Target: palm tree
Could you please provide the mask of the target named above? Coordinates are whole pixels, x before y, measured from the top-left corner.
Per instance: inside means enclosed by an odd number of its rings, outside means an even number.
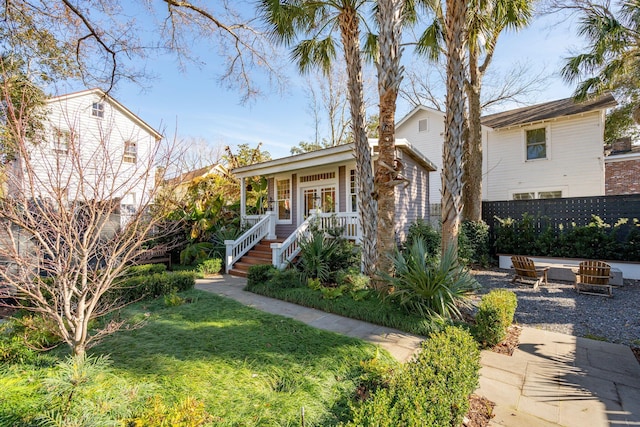
[[[349,100],[353,133],[355,144],[356,172],[358,192],[358,208],[363,235],[361,247],[362,263],[365,274],[372,276],[376,268],[376,240],[377,206],[376,201],[371,197],[374,191],[371,153],[366,131],[366,115],[365,111],[360,40],[360,25],[364,20],[359,12],[367,0],[293,0],[282,3],[278,0],[261,0],[259,7],[261,14],[271,26],[271,31],[279,41],[289,46],[294,45],[292,55],[298,64],[301,72],[307,72],[311,66],[319,66],[327,73],[336,57],[336,47],[338,43],[331,35],[339,29],[347,73]],[[308,37],[298,42],[297,36]]]
[[[390,274],[393,267],[392,255],[396,247],[395,236],[395,189],[393,185],[394,177],[395,147],[395,116],[397,96],[402,78],[400,39],[402,34],[405,0],[379,0],[377,7],[377,20],[379,27],[377,64],[378,76],[379,102],[379,139],[378,144],[379,154],[375,177],[375,188],[378,199],[378,228],[377,232],[378,242],[378,270],[382,273]]]
[[[458,234],[460,228],[462,180],[463,141],[465,129],[465,95],[464,91],[465,77],[465,65],[464,61],[467,38],[466,24],[467,4],[465,0],[446,0],[446,13],[444,21],[444,29],[447,60],[447,86],[445,124],[445,142],[443,148],[442,197],[442,251],[443,255],[449,251],[457,255]]]
[[[533,7],[533,0],[473,0],[468,3],[467,25],[468,31],[467,56],[467,68],[465,86],[468,102],[468,134],[464,141],[463,206],[463,219],[473,221],[481,221],[482,185],[482,168],[481,97],[482,80],[493,58],[499,36],[506,29],[520,29],[527,25],[532,17]],[[444,41],[443,14],[439,0],[426,0],[427,7],[434,12],[434,21],[423,34],[418,44],[418,52],[425,54],[434,59],[440,54]]]
[[[586,76],[584,80],[580,81],[574,94],[577,101],[583,100],[589,96],[600,94],[607,91],[618,90],[625,95],[637,95],[640,90],[640,0],[617,1],[617,7],[612,8],[609,0],[600,3],[590,2],[581,2],[578,7],[582,14],[580,21],[579,34],[587,38],[590,45],[589,51],[569,58],[562,70],[562,75],[566,81],[573,83]],[[640,124],[640,104],[633,109],[633,116]]]

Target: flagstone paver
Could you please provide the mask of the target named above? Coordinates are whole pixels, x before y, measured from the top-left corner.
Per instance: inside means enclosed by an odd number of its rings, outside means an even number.
[[[492,426],[536,427],[559,426],[571,427],[628,426],[640,426],[640,367],[630,349],[625,346],[531,328],[523,326],[519,348],[510,356],[483,350],[481,358],[480,384],[477,393],[496,403]],[[228,297],[260,310],[293,318],[315,327],[366,340],[387,350],[400,361],[408,361],[419,348],[422,337],[262,296],[243,291],[247,279],[225,276],[197,281],[197,288]]]

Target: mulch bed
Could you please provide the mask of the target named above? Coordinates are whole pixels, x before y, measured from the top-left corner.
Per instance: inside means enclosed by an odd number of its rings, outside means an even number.
[[[494,416],[493,411],[495,404],[484,397],[473,394],[469,397],[470,407],[469,411],[467,414],[463,423],[464,427],[486,427]]]
[[[635,356],[639,364],[640,362],[640,347],[631,347],[631,349]]]
[[[523,327],[516,325],[511,325],[507,331],[507,337],[503,341],[490,349],[494,352],[511,356],[519,344],[519,338]]]

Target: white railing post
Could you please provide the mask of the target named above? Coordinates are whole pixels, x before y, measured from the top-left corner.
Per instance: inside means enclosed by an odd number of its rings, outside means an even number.
[[[277,238],[276,231],[276,212],[274,211],[267,211],[266,213],[269,217],[268,234],[266,239],[273,240]]]
[[[230,269],[231,269],[233,262],[233,249],[235,242],[234,240],[225,240],[224,243],[226,248],[225,265],[225,273],[228,274]]]
[[[282,263],[281,259],[282,255],[282,243],[271,243],[270,247],[272,251],[272,265],[279,269],[282,269],[281,265]]]

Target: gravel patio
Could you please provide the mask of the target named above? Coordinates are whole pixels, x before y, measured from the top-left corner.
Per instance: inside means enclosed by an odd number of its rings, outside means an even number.
[[[613,298],[579,294],[574,290],[571,282],[551,282],[547,285],[541,285],[536,291],[530,286],[511,283],[512,273],[507,270],[490,269],[488,270],[474,270],[473,274],[483,288],[480,294],[487,293],[492,289],[505,288],[514,291],[518,298],[518,306],[514,320],[519,324],[545,330],[628,345],[634,347],[640,347],[640,281],[624,279],[624,286],[613,288]]]

